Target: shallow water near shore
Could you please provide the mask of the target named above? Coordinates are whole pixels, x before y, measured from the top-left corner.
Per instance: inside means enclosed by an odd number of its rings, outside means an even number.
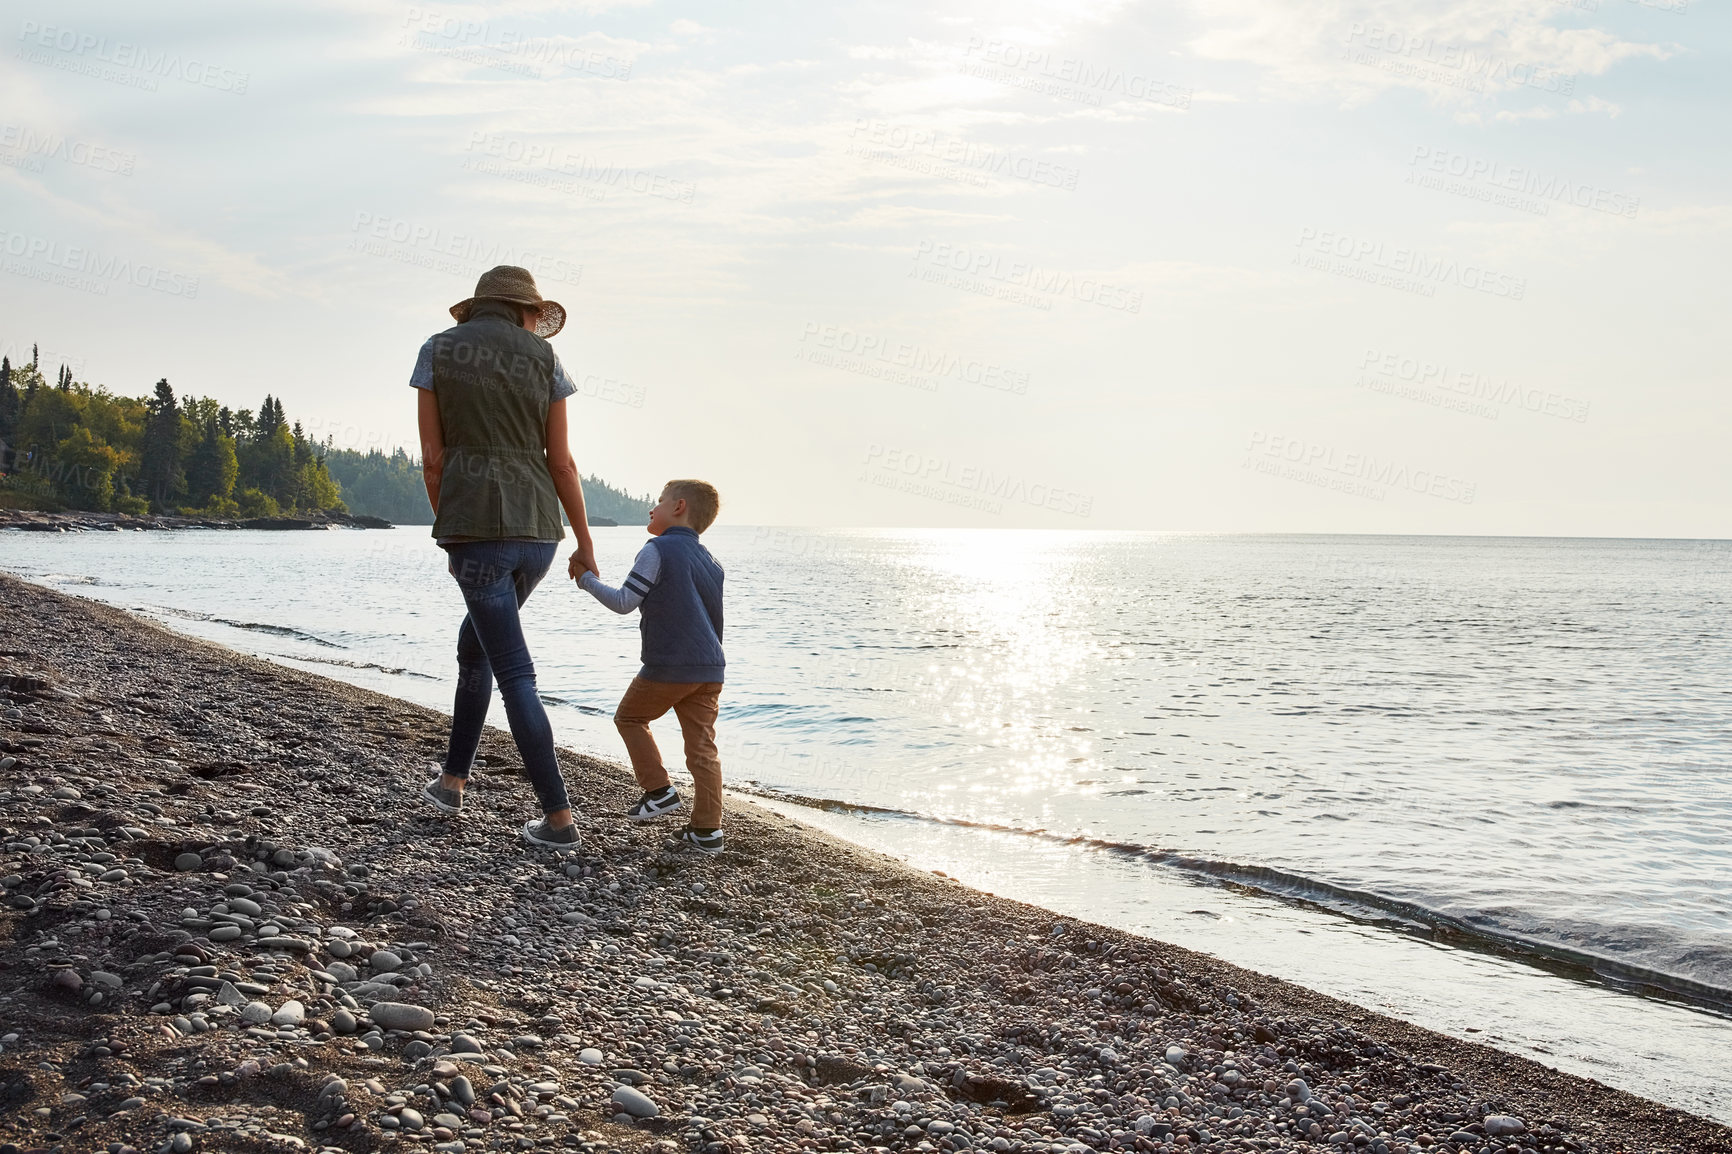
[[[1175,941],[1461,1037],[1483,1041],[1710,1116],[1732,1121],[1720,1063],[1732,1047],[1732,1021],[1630,991],[1645,985],[1711,1002],[1732,990],[1732,797],[1726,771],[1732,736],[1731,544],[1493,539],[1171,536],[1167,534],[758,530],[722,526],[705,537],[729,572],[730,687],[724,697],[724,756],[730,780],[793,798],[854,807],[841,813],[802,804],[790,814],[998,893]],[[179,630],[434,706],[448,707],[460,600],[423,528],[371,532],[3,534],[0,568],[149,615]],[[636,665],[636,620],[616,618],[564,583],[559,569],[529,604],[525,618],[561,743],[618,756],[609,713]],[[642,538],[641,529],[597,530],[605,578],[617,584]]]

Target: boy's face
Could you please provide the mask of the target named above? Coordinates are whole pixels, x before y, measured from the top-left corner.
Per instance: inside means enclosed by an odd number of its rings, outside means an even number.
[[[683,524],[686,513],[686,502],[684,498],[674,498],[665,489],[660,496],[658,502],[651,510],[647,527],[651,536],[658,536],[674,525]]]

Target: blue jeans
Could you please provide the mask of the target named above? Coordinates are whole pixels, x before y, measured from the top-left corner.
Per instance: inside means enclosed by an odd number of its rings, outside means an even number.
[[[544,813],[570,808],[568,795],[554,751],[552,728],[538,693],[534,667],[522,628],[519,609],[553,564],[556,542],[499,540],[455,543],[447,547],[450,572],[458,583],[469,611],[458,634],[458,680],[453,711],[453,720],[444,773],[468,779],[489,707],[494,679],[498,681],[511,732]]]

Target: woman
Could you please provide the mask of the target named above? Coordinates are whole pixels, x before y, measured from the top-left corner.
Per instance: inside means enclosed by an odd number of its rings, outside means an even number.
[[[458,325],[429,339],[422,347],[411,382],[419,390],[418,415],[425,484],[435,517],[432,533],[446,554],[469,611],[457,637],[459,673],[447,756],[441,776],[427,783],[422,794],[441,811],[458,814],[497,678],[511,732],[543,811],[542,820],[525,823],[523,835],[533,846],[571,849],[579,840],[519,615],[520,607],[550,568],[562,536],[561,506],[578,540],[573,569],[597,572],[579,473],[569,450],[565,399],[576,391],[547,340],[563,328],[565,309],[542,299],[528,270],[501,265],[480,276],[474,295],[449,309]]]

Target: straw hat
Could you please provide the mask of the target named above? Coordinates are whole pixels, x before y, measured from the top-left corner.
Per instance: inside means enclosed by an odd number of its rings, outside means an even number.
[[[559,303],[543,299],[537,288],[532,274],[525,269],[509,265],[495,267],[480,275],[472,297],[450,307],[450,313],[459,324],[469,320],[471,307],[477,300],[490,299],[540,307],[540,316],[533,331],[542,338],[550,338],[562,330],[566,317],[565,309]]]

